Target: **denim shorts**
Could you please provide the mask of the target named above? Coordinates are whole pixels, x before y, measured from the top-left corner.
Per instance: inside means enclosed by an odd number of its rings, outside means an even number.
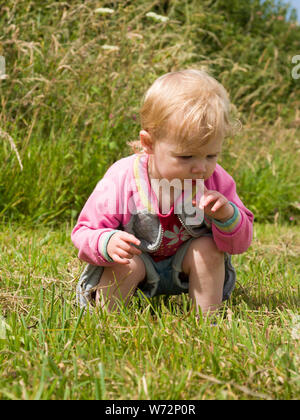
[[[154,261],[149,254],[143,252],[140,256],[145,264],[146,273],[146,277],[136,290],[135,295],[141,297],[145,296],[149,298],[160,295],[177,295],[183,293],[188,293],[189,289],[189,280],[182,270],[182,262],[191,243],[195,239],[191,238],[180,246],[175,255],[158,262]],[[93,305],[95,300],[95,291],[99,283],[104,268],[100,266],[95,266],[88,264],[80,277],[76,290],[76,300],[80,307],[86,307],[89,303]],[[231,263],[231,259],[230,255],[225,253],[225,273],[223,293],[223,301],[229,298],[235,286],[236,278],[236,273]]]
[[[188,293],[189,289],[189,281],[188,276],[183,273],[182,268],[182,262],[191,243],[194,239],[192,238],[187,241],[177,250],[176,254],[156,263],[149,254],[143,253],[140,255],[145,265],[146,273],[146,277],[143,283],[140,284],[135,294],[138,295],[144,295],[148,298],[160,295],[177,295],[183,293]],[[231,259],[230,255],[225,253],[225,274],[223,292],[223,301],[228,300],[235,286],[236,280],[236,273],[231,263]],[[139,293],[140,290],[143,293]]]

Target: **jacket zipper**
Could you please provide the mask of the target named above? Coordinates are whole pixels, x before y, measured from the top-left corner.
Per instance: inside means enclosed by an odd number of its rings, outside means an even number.
[[[187,232],[193,237],[195,237],[195,235],[191,231],[186,225],[179,214],[177,214],[177,216],[182,225]]]
[[[156,249],[153,249],[149,252],[156,252],[160,247],[163,240],[164,230],[165,229],[161,228],[161,235],[158,245],[154,248]]]

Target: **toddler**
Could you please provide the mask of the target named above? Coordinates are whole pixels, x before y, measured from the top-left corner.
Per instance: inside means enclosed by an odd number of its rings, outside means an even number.
[[[188,293],[197,310],[205,314],[214,311],[224,300],[228,299],[235,285],[236,274],[231,262],[231,255],[245,252],[251,244],[253,215],[243,204],[237,194],[234,180],[217,162],[221,153],[223,141],[231,128],[229,113],[230,103],[226,92],[222,85],[204,71],[185,70],[166,74],[157,79],[146,93],[141,110],[141,128],[139,141],[130,143],[132,147],[139,147],[139,151],[114,163],[99,182],[86,203],[72,232],[72,241],[79,250],[78,257],[88,263],[77,285],[77,298],[80,305],[95,304],[107,305],[108,310],[114,310],[121,299],[126,304],[134,294],[144,295],[150,298],[160,294],[170,295]]]

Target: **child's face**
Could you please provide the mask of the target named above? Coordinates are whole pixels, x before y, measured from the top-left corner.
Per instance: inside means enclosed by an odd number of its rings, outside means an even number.
[[[154,143],[149,143],[151,139],[150,135],[148,138],[149,141],[143,144],[142,135],[141,131],[141,140],[145,150],[150,156],[150,173],[152,178],[157,179],[166,179],[171,182],[174,179],[179,179],[182,181],[185,179],[208,179],[214,172],[217,162],[218,157],[221,152],[222,144],[222,140],[218,139],[211,140],[206,144],[198,147],[193,150],[183,148],[179,149],[177,144],[168,139],[160,140]]]

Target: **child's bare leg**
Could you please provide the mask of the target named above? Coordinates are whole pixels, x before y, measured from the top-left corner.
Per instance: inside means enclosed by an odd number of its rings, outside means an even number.
[[[202,237],[192,241],[190,246],[184,258],[182,268],[185,273],[189,276],[189,295],[196,307],[197,312],[199,312],[199,305],[203,314],[211,313],[212,312],[219,307],[222,301],[225,275],[224,253],[218,250],[212,238],[208,237]]]
[[[144,264],[141,258],[135,255],[130,261],[129,264],[116,264],[110,267],[105,267],[102,275],[101,280],[96,292],[96,305],[100,305],[103,307],[108,304],[107,309],[111,311],[117,308],[117,301],[123,301],[126,305],[130,298],[134,293],[138,285],[145,277],[146,273]]]

